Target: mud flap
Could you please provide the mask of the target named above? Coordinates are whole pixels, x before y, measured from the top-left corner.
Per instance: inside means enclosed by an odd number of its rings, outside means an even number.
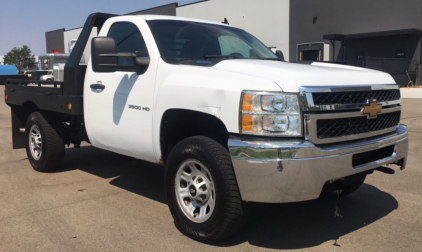
[[[21,107],[13,106],[11,107],[12,127],[12,135],[13,149],[20,149],[25,148],[25,134],[22,134],[20,131],[21,128],[25,128],[28,115],[26,110]]]

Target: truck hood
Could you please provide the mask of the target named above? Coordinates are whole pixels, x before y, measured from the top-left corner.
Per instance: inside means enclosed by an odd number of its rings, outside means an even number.
[[[232,60],[224,60],[212,67],[222,71],[227,71],[257,77],[270,79],[276,83],[285,92],[299,92],[299,87],[304,86],[361,85],[384,84],[395,84],[394,80],[389,74],[382,72],[370,69],[336,64],[315,62],[310,65],[283,62],[277,61],[244,59],[236,59]]]

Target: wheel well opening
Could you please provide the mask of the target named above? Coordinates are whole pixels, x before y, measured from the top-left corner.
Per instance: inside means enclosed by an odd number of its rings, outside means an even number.
[[[200,112],[181,109],[170,109],[165,112],[161,120],[160,135],[160,145],[163,161],[165,162],[173,147],[182,140],[189,137],[202,135],[210,137],[217,141],[227,149],[227,145],[229,134],[223,122],[218,118],[209,114]]]
[[[18,127],[25,127],[26,123],[27,120],[30,114],[38,110],[38,108],[33,102],[29,101],[27,101],[21,106],[12,106],[12,110],[13,114],[19,121],[20,122],[15,125]]]
[[[30,101],[25,102],[22,106],[22,108],[26,113],[28,117],[32,112],[39,110],[37,109],[39,108],[35,105],[36,104]]]

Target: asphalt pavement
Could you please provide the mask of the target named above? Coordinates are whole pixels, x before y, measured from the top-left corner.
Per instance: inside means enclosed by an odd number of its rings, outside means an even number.
[[[3,87],[0,86],[0,186],[0,251],[230,251],[259,251],[282,250],[321,251],[422,251],[422,99],[403,99],[402,123],[409,126],[409,159],[405,171],[395,168],[397,174],[389,175],[378,172],[368,176],[363,186],[353,194],[339,200],[341,217],[334,217],[336,199],[323,197],[312,201],[284,204],[252,204],[252,212],[247,226],[238,234],[216,244],[208,245],[191,240],[180,233],[175,227],[166,203],[163,184],[164,171],[160,166],[141,161],[122,161],[115,154],[86,145],[78,149],[68,147],[62,168],[52,173],[40,173],[33,170],[29,163],[24,149],[12,150],[10,110],[4,103]]]

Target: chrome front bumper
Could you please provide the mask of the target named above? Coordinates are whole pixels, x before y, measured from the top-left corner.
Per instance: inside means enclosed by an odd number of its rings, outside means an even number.
[[[408,141],[407,126],[399,125],[395,131],[384,135],[345,143],[328,144],[323,146],[316,146],[309,141],[295,140],[259,141],[243,140],[233,136],[229,137],[228,145],[235,173],[242,198],[246,201],[275,203],[304,201],[318,198],[325,183],[331,180],[336,180],[351,175],[403,160],[401,169],[405,168],[408,150]],[[394,145],[394,151],[391,156],[353,167],[352,162],[353,155],[383,148]]]

